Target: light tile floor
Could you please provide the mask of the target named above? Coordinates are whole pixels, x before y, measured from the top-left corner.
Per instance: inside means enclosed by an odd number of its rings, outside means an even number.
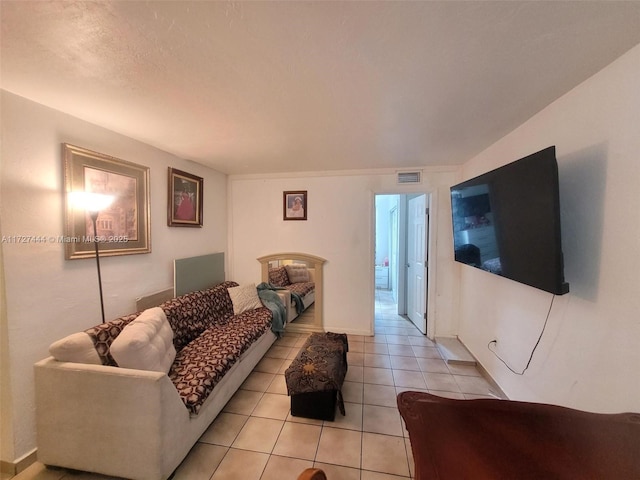
[[[300,472],[310,466],[323,467],[330,480],[386,480],[411,478],[414,469],[409,440],[396,406],[396,395],[403,390],[420,390],[455,398],[474,398],[497,395],[475,367],[448,365],[441,357],[434,343],[420,333],[411,322],[395,314],[389,291],[378,290],[376,295],[375,337],[349,336],[348,371],[343,390],[347,415],[343,417],[337,412],[335,422],[326,422],[290,416],[290,400],[286,393],[284,372],[306,338],[302,335],[287,334],[276,342],[198,442],[174,474],[174,480],[295,480]],[[63,469],[47,469],[39,462],[13,478],[17,480],[103,480],[109,477],[89,473],[69,472]]]

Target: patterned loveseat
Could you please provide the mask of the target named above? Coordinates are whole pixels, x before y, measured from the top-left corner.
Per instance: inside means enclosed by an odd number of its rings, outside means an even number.
[[[234,315],[234,303],[228,289],[239,286],[233,282],[225,282],[208,290],[190,293],[164,303],[158,308],[121,317],[68,337],[92,347],[71,361],[59,352],[61,341],[51,346],[57,353],[35,365],[38,457],[45,464],[134,479],[164,479],[169,477],[276,339],[271,329],[273,313],[261,305]],[[150,342],[154,354],[163,349],[170,353],[168,372],[133,368],[123,362],[128,359],[116,348],[124,336],[118,338],[128,325],[139,325],[147,311],[158,315],[171,326],[169,345]],[[167,359],[162,353],[160,364]]]

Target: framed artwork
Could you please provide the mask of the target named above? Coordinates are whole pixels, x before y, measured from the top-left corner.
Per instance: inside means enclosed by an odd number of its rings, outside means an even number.
[[[307,191],[285,191],[283,194],[283,220],[307,220]]]
[[[111,256],[149,253],[151,249],[150,244],[150,221],[149,168],[69,144],[63,144],[65,207],[65,235],[62,240],[65,245],[65,259],[95,258],[95,251],[93,225],[89,213],[85,210],[74,207],[69,197],[70,192],[87,192],[113,195],[115,198],[109,207],[99,212],[96,224],[100,252],[100,256]]]
[[[168,225],[178,227],[202,227],[203,223],[203,178],[169,167],[168,189]]]

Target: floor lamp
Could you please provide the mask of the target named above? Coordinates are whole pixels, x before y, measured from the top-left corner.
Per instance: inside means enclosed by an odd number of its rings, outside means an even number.
[[[99,239],[97,233],[97,220],[99,213],[110,205],[114,201],[114,196],[110,195],[87,192],[72,192],[70,195],[71,202],[75,208],[83,209],[89,212],[93,227],[93,236],[98,279],[101,311],[102,319],[102,323],[105,323],[105,319],[103,295],[101,275],[99,255]]]

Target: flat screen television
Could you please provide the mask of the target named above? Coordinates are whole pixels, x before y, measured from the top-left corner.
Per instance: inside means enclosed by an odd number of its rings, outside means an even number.
[[[559,184],[555,145],[451,187],[451,198],[455,260],[503,277],[558,295],[569,293],[569,284],[565,282],[561,238]]]

